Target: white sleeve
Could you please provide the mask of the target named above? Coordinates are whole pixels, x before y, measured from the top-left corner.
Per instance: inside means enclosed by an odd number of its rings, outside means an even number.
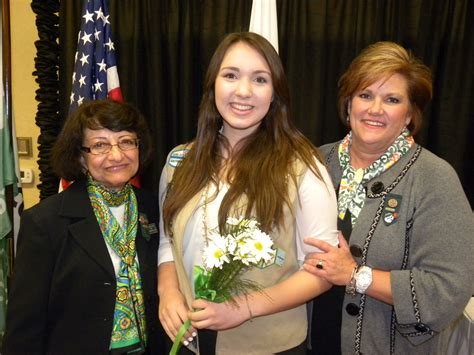
[[[338,245],[337,216],[337,201],[335,191],[330,177],[324,165],[317,160],[317,165],[323,179],[323,181],[318,178],[310,169],[308,169],[300,184],[299,191],[300,204],[297,205],[296,212],[296,237],[297,257],[299,262],[302,263],[306,254],[320,251],[320,249],[308,245],[303,242],[303,238],[308,237],[313,237],[325,241],[334,246]]]
[[[160,218],[159,225],[160,237],[160,241],[158,253],[158,266],[162,263],[172,261],[174,260],[170,242],[168,236],[165,234],[163,222],[163,204],[166,193],[168,183],[167,170],[165,166],[162,171],[160,179],[159,188],[159,195]]]

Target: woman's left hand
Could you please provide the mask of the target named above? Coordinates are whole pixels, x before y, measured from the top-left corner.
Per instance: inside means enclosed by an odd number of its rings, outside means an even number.
[[[339,240],[339,247],[335,247],[324,241],[309,237],[305,238],[304,242],[309,245],[314,246],[322,250],[324,253],[317,252],[307,254],[304,261],[303,269],[315,275],[323,278],[334,285],[345,285],[349,284],[353,270],[356,265],[356,263],[351,254],[347,242],[340,231],[338,238]],[[318,262],[323,268],[317,268]]]
[[[192,303],[192,307],[196,311],[190,311],[188,315],[193,327],[199,329],[223,330],[233,328],[241,324],[250,318],[248,310],[244,300],[243,301],[236,300],[239,305],[235,305],[229,302],[217,303],[212,302],[201,299],[197,299]]]

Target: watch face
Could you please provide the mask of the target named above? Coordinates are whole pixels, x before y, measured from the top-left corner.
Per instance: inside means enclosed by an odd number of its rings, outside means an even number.
[[[357,282],[358,286],[362,287],[363,288],[368,287],[371,283],[372,279],[371,274],[367,272],[364,272],[359,275],[358,274]]]
[[[369,267],[363,266],[357,273],[355,278],[356,280],[356,288],[357,292],[361,293],[365,293],[365,292],[372,282],[372,269]]]

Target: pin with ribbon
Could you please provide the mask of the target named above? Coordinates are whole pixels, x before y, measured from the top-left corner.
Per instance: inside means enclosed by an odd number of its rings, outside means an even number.
[[[392,194],[388,194],[385,201],[383,213],[383,219],[386,226],[390,225],[397,222],[399,215],[400,205],[401,207],[402,196],[400,195]]]
[[[147,216],[144,214],[140,213],[139,215],[139,219],[141,232],[145,240],[149,241],[151,237],[151,234],[156,234],[158,231],[156,226],[155,223],[149,223]]]

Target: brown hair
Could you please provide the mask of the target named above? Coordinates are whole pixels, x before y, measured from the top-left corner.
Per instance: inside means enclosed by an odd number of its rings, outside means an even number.
[[[225,137],[218,134],[223,122],[215,103],[215,82],[222,62],[229,48],[238,43],[243,43],[254,49],[266,60],[271,72],[273,87],[273,100],[266,115],[257,130],[238,144],[239,151],[233,155],[227,175],[231,184],[222,202],[219,212],[219,228],[223,231],[226,219],[235,203],[245,194],[248,202],[245,213],[246,218],[253,212],[264,230],[269,231],[282,222],[284,204],[289,205],[288,188],[288,177],[296,182],[296,172],[292,171],[292,164],[297,157],[321,179],[314,157],[319,157],[317,150],[307,138],[298,131],[290,119],[290,97],[288,84],[281,61],[276,51],[266,39],[255,33],[243,32],[228,34],[220,44],[211,59],[207,72],[199,111],[197,135],[187,155],[176,169],[168,189],[163,208],[164,225],[169,235],[173,219],[189,200],[203,189],[210,181],[217,182],[222,162],[221,149],[230,147]]]
[[[406,79],[407,85],[407,90],[411,108],[412,115],[412,119],[408,126],[408,128],[414,136],[421,128],[423,116],[423,112],[430,101],[432,97],[432,78],[430,69],[420,61],[413,56],[413,54],[401,46],[392,42],[382,41],[368,46],[353,60],[339,81],[338,110],[340,118],[344,125],[349,126],[347,119],[348,104],[355,93],[369,86],[380,79],[387,78],[396,73],[401,75]]]
[[[84,130],[87,128],[94,130],[103,129],[108,129],[115,132],[126,131],[136,133],[139,140],[139,165],[141,170],[150,161],[152,148],[150,134],[145,119],[135,107],[128,103],[122,103],[106,99],[104,100],[96,100],[87,102],[79,106],[77,110],[68,117],[56,141],[52,151],[52,157],[51,161],[54,172],[59,176],[71,181],[83,179],[86,176],[81,163],[80,159],[83,153],[80,148],[83,144]]]

